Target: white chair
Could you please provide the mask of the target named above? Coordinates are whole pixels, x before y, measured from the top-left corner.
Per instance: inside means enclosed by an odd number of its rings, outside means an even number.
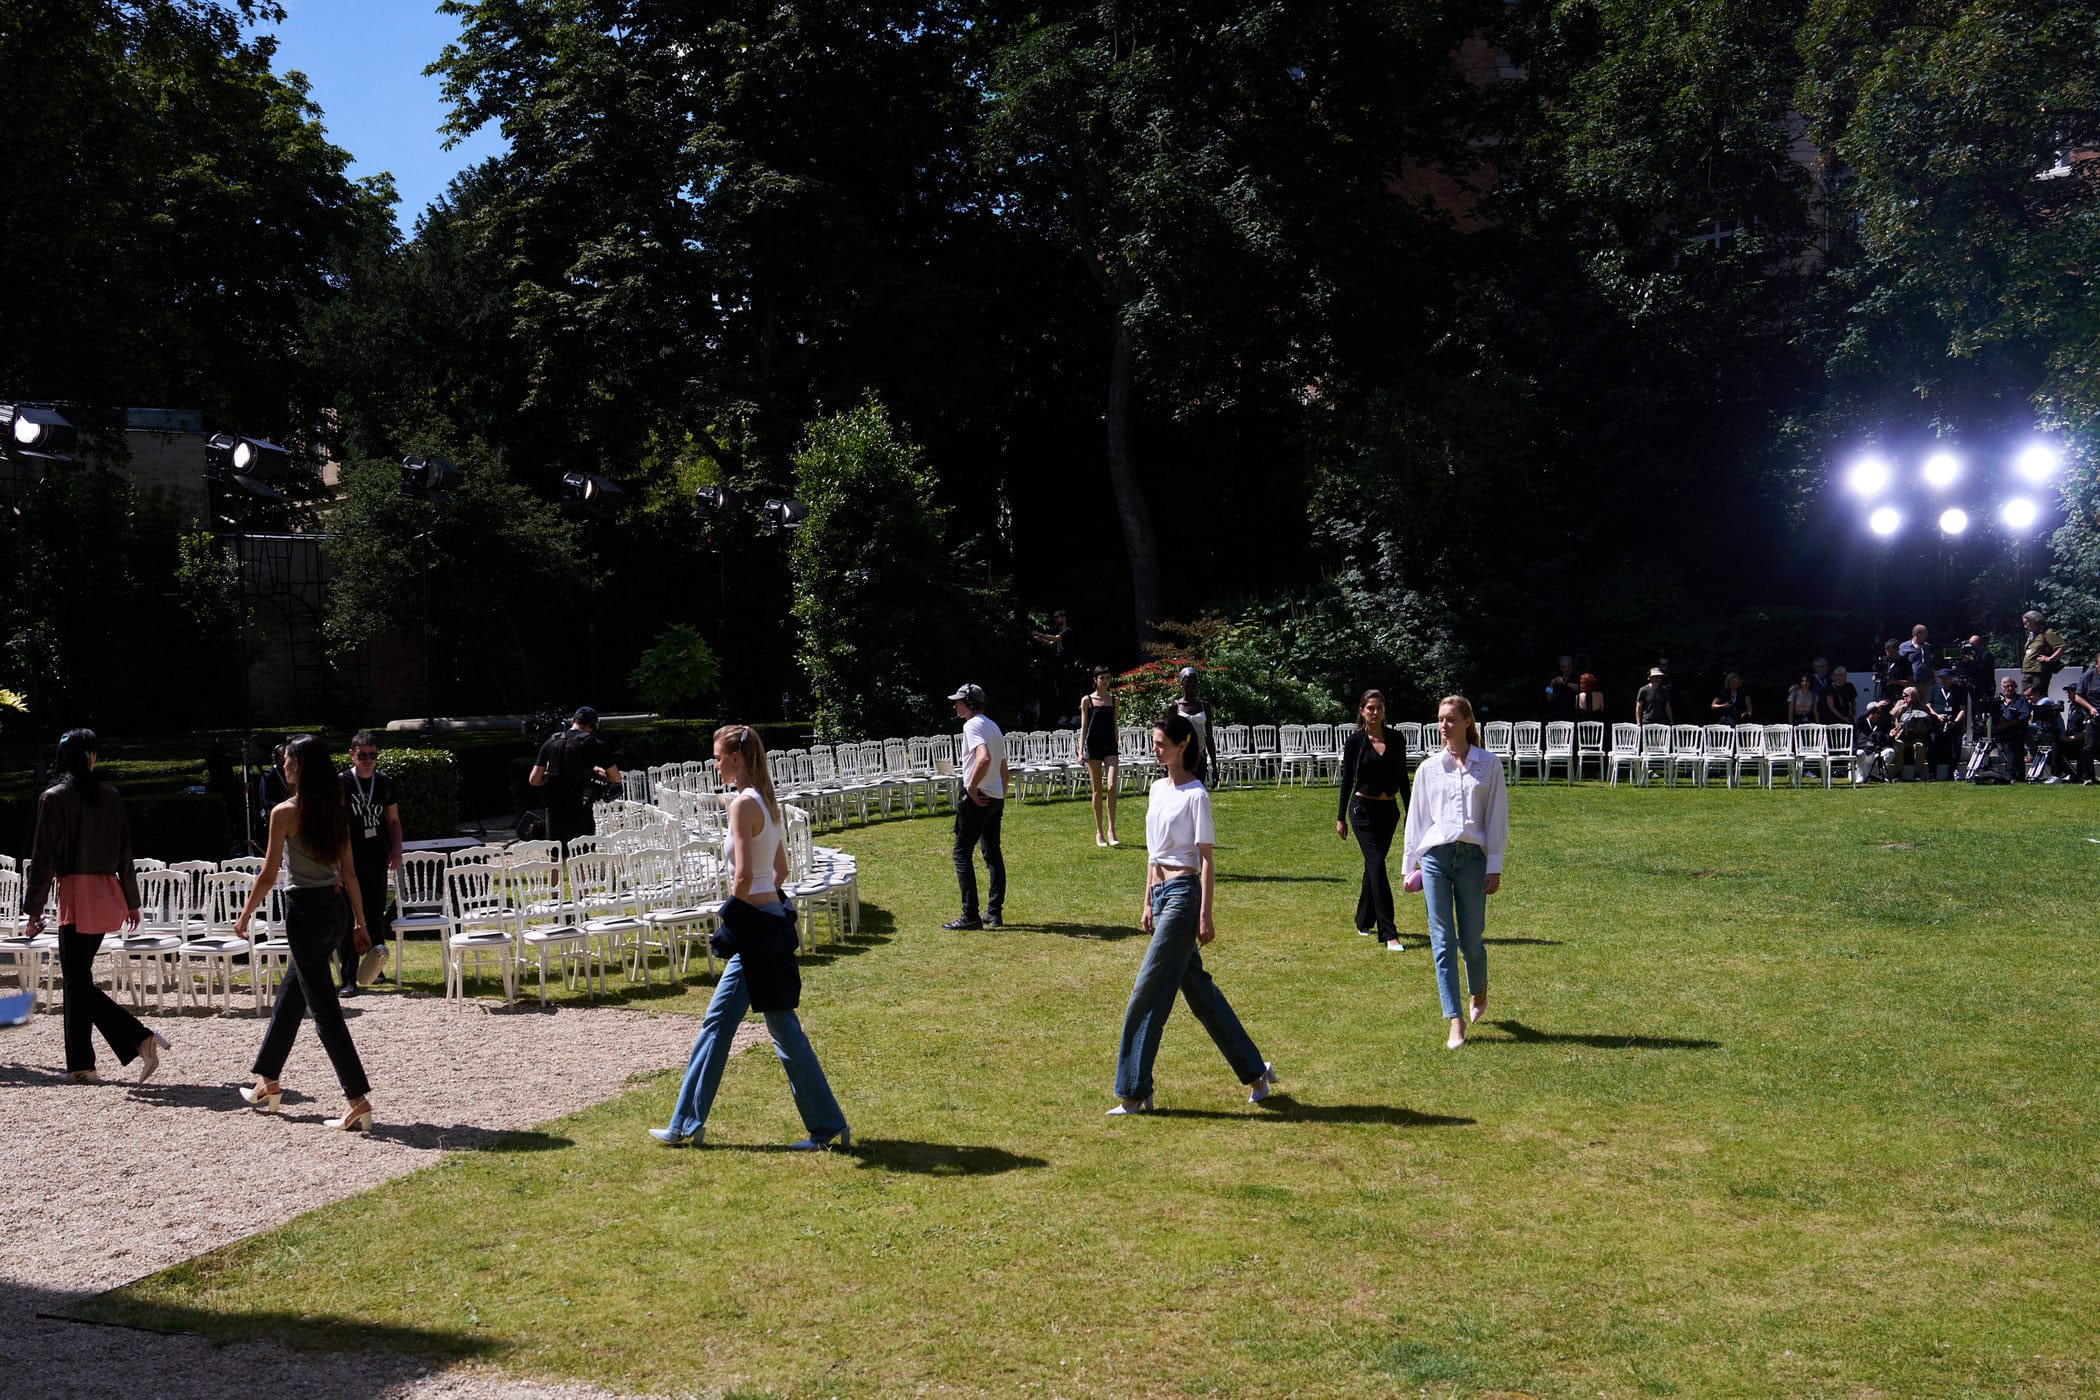
[[[1848,724],[1825,725],[1825,759],[1830,781],[1854,783],[1858,782],[1858,768],[1855,758],[1855,731],[1853,726]]]
[[[571,918],[575,910],[562,897],[562,867],[550,861],[522,861],[504,870],[502,883],[507,890],[516,922],[520,949],[535,958],[539,973],[540,1005],[546,1006],[549,959],[559,962],[563,987],[575,987],[579,973],[588,998],[590,994],[590,971],[593,961],[598,964],[600,990],[604,987],[603,963],[589,934]],[[579,857],[578,861],[607,859],[596,855]]]
[[[1576,756],[1576,726],[1574,722],[1555,721],[1545,724],[1540,766],[1540,780],[1542,784],[1548,783],[1556,765],[1565,773],[1570,784],[1575,781]]]
[[[1515,781],[1521,781],[1528,764],[1543,785],[1546,780],[1546,761],[1543,743],[1543,723],[1536,721],[1519,721],[1512,726],[1511,775]]]
[[[1793,747],[1794,731],[1790,725],[1763,725],[1764,743],[1764,773],[1766,786],[1776,787],[1783,772],[1790,786],[1798,786],[1800,770]]]
[[[611,853],[599,852],[573,857],[568,864],[571,904],[575,917],[590,940],[603,977],[603,969],[625,958],[630,981],[639,976],[646,981],[646,968],[641,956],[641,940],[646,930],[630,895],[626,892],[619,861]]]
[[[1594,760],[1599,779],[1605,778],[1607,771],[1607,725],[1601,721],[1577,721],[1576,725],[1575,778],[1580,780],[1587,765]]]
[[[1725,785],[1733,786],[1734,732],[1732,727],[1724,724],[1711,724],[1704,727],[1700,769],[1697,781],[1700,786],[1705,786],[1713,774],[1718,772]]]
[[[1827,731],[1823,725],[1795,726],[1793,738],[1794,763],[1801,782],[1805,782],[1812,778],[1819,778],[1826,790],[1832,786],[1830,757],[1827,750]]]
[[[443,852],[412,851],[403,853],[401,867],[394,873],[395,915],[392,924],[394,948],[394,984],[397,989],[403,988],[403,942],[410,933],[432,933],[441,941],[448,939],[454,927],[449,908],[444,875],[451,862]]]
[[[173,981],[180,992],[179,963],[187,922],[188,876],[183,873],[162,869],[138,871],[140,923],[136,929],[107,940],[104,946],[112,955],[113,986],[128,986],[134,1007],[144,1007],[148,971],[152,973],[152,989],[156,1008],[164,1008],[169,984]]]
[[[1671,762],[1669,772],[1669,783],[1673,786],[1681,779],[1703,786],[1705,778],[1704,757],[1704,735],[1701,727],[1695,724],[1682,724],[1671,727]]]
[[[1663,724],[1639,725],[1640,743],[1637,783],[1645,787],[1652,775],[1661,775],[1667,785],[1670,779],[1672,768],[1672,732],[1670,726]]]
[[[1766,782],[1764,730],[1754,725],[1738,726],[1733,737],[1734,755],[1732,784],[1738,787],[1747,773],[1761,786]]]
[[[1607,764],[1606,775],[1610,785],[1617,785],[1620,773],[1624,771],[1629,780],[1638,785],[1641,780],[1641,726],[1630,722],[1612,724],[1610,748],[1605,756]]]
[[[516,940],[516,913],[507,902],[498,867],[477,862],[451,865],[445,875],[453,927],[444,944],[445,994],[448,1000],[464,1000],[464,983],[471,960],[474,976],[482,975],[483,959],[495,958],[507,1005],[515,1004]]]
[[[233,934],[233,926],[254,883],[252,875],[238,871],[213,871],[202,876],[201,891],[188,917],[184,943],[177,953],[183,1000],[193,1005],[209,1005],[216,994],[224,1010],[231,1010],[236,959],[249,956],[251,991],[265,978],[253,958],[254,938]],[[256,1010],[263,1010],[262,993],[255,991]]]
[[[722,871],[714,846],[695,840],[672,854],[672,872],[676,895],[673,903],[648,910],[642,916],[646,937],[660,940],[667,949],[673,978],[681,976],[689,965],[692,950],[697,946],[706,958],[710,975],[716,969],[707,938],[715,926],[717,910],[726,893],[722,886]]]
[[[1515,758],[1514,754],[1512,724],[1506,721],[1489,721],[1482,726],[1482,740],[1485,747],[1498,758],[1503,768],[1506,783],[1515,781]]]

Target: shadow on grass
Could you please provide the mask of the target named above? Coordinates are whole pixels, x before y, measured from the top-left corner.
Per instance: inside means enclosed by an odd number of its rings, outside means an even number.
[[[1538,1031],[1516,1020],[1498,1020],[1485,1023],[1505,1031],[1508,1041],[1523,1044],[1569,1044],[1604,1049],[1701,1050],[1722,1048],[1720,1042],[1707,1039],[1583,1033],[1557,1033]],[[1495,1039],[1481,1040],[1475,1035],[1474,1044],[1495,1044]]]
[[[1483,937],[1483,943],[1498,946],[1531,946],[1554,947],[1564,946],[1560,940],[1519,936],[1506,937]],[[1428,950],[1431,946],[1426,936],[1418,934],[1401,936],[1407,951]]]
[[[857,1139],[852,1148],[841,1151],[863,1169],[932,1176],[992,1176],[1015,1170],[1043,1168],[1050,1164],[1044,1158],[1014,1154],[998,1147],[943,1144],[901,1140]],[[788,1154],[792,1150],[784,1144],[724,1144],[705,1148],[706,1153],[719,1151],[767,1154]]]
[[[1148,937],[1134,924],[1094,924],[1057,921],[1027,923],[1007,922],[1003,927],[1008,931],[1038,932],[1063,937],[1112,941],[1134,937]]]
[[[1147,1116],[1173,1118],[1330,1123],[1426,1128],[1476,1125],[1476,1119],[1461,1116],[1424,1113],[1387,1105],[1351,1104],[1324,1105],[1303,1103],[1280,1091],[1272,1094],[1259,1105],[1240,1111],[1162,1108]]]
[[[424,1367],[409,1357],[449,1361],[498,1357],[512,1348],[505,1342],[464,1331],[384,1323],[367,1317],[317,1316],[266,1310],[209,1310],[134,1299],[127,1288],[80,1300],[9,1286],[0,1290],[0,1306],[35,1303],[33,1314],[50,1328],[49,1350],[39,1347],[38,1358],[54,1380],[68,1374],[70,1353],[80,1366],[108,1380],[110,1329],[176,1335],[195,1335],[222,1343],[268,1341],[301,1353],[361,1353],[352,1363],[337,1355],[313,1355],[310,1374],[285,1377],[280,1367],[271,1375],[305,1382],[298,1392],[355,1400],[398,1394]],[[185,1381],[204,1393],[236,1394],[253,1383],[253,1357],[212,1353],[184,1356]],[[151,1350],[139,1354],[130,1387],[150,1391],[156,1387]]]
[[[1233,873],[1219,873],[1214,877],[1217,883],[1344,883],[1344,877],[1329,875],[1280,875]]]

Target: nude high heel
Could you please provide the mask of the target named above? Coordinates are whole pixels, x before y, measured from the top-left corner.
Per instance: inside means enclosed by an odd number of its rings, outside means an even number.
[[[281,1096],[281,1088],[275,1080],[263,1080],[252,1086],[241,1086],[239,1092],[244,1101],[267,1112],[277,1112]]]
[[[372,1121],[372,1109],[368,1100],[359,1100],[356,1105],[351,1106],[343,1116],[323,1120],[326,1127],[345,1131],[368,1132]]]

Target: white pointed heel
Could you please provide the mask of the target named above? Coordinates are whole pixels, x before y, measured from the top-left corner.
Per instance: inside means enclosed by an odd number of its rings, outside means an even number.
[[[242,1099],[250,1105],[260,1107],[266,1112],[274,1112],[278,1109],[281,1096],[281,1089],[275,1081],[263,1081],[254,1086],[241,1086],[239,1092]]]
[[[358,1132],[369,1132],[372,1120],[372,1109],[368,1101],[361,1101],[358,1105],[349,1109],[342,1117],[324,1119],[324,1125],[333,1129]]]
[[[140,1061],[140,1069],[137,1082],[142,1085],[151,1080],[158,1071],[161,1050],[171,1048],[170,1042],[159,1031],[152,1031],[144,1042],[138,1047],[137,1056]]]

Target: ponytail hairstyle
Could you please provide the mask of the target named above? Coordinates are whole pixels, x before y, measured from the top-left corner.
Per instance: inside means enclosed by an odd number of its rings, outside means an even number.
[[[1357,709],[1357,727],[1360,733],[1368,730],[1363,718],[1363,711],[1369,700],[1375,697],[1384,702],[1385,698],[1382,691],[1376,688],[1368,688],[1362,692]]]
[[[92,729],[76,728],[64,733],[58,742],[54,765],[54,786],[67,788],[76,793],[82,805],[94,805],[99,801],[102,784],[92,776],[92,761],[98,749],[98,738]]]
[[[1193,777],[1201,778],[1201,748],[1194,744],[1195,732],[1192,722],[1176,709],[1170,709],[1155,722],[1155,727],[1164,734],[1170,747],[1180,749],[1185,767]]]
[[[1446,697],[1439,703],[1439,711],[1446,706],[1453,708],[1468,728],[1468,744],[1475,747],[1484,747],[1474,709],[1469,700],[1462,695],[1455,694]]]
[[[777,823],[779,819],[779,809],[763,743],[754,729],[747,725],[737,724],[720,727],[715,733],[712,743],[737,754],[743,762],[747,786],[758,793],[769,816]]]
[[[295,786],[293,797],[298,818],[299,834],[309,854],[318,861],[335,862],[350,831],[343,789],[327,745],[313,734],[300,734],[287,741],[286,756]]]

